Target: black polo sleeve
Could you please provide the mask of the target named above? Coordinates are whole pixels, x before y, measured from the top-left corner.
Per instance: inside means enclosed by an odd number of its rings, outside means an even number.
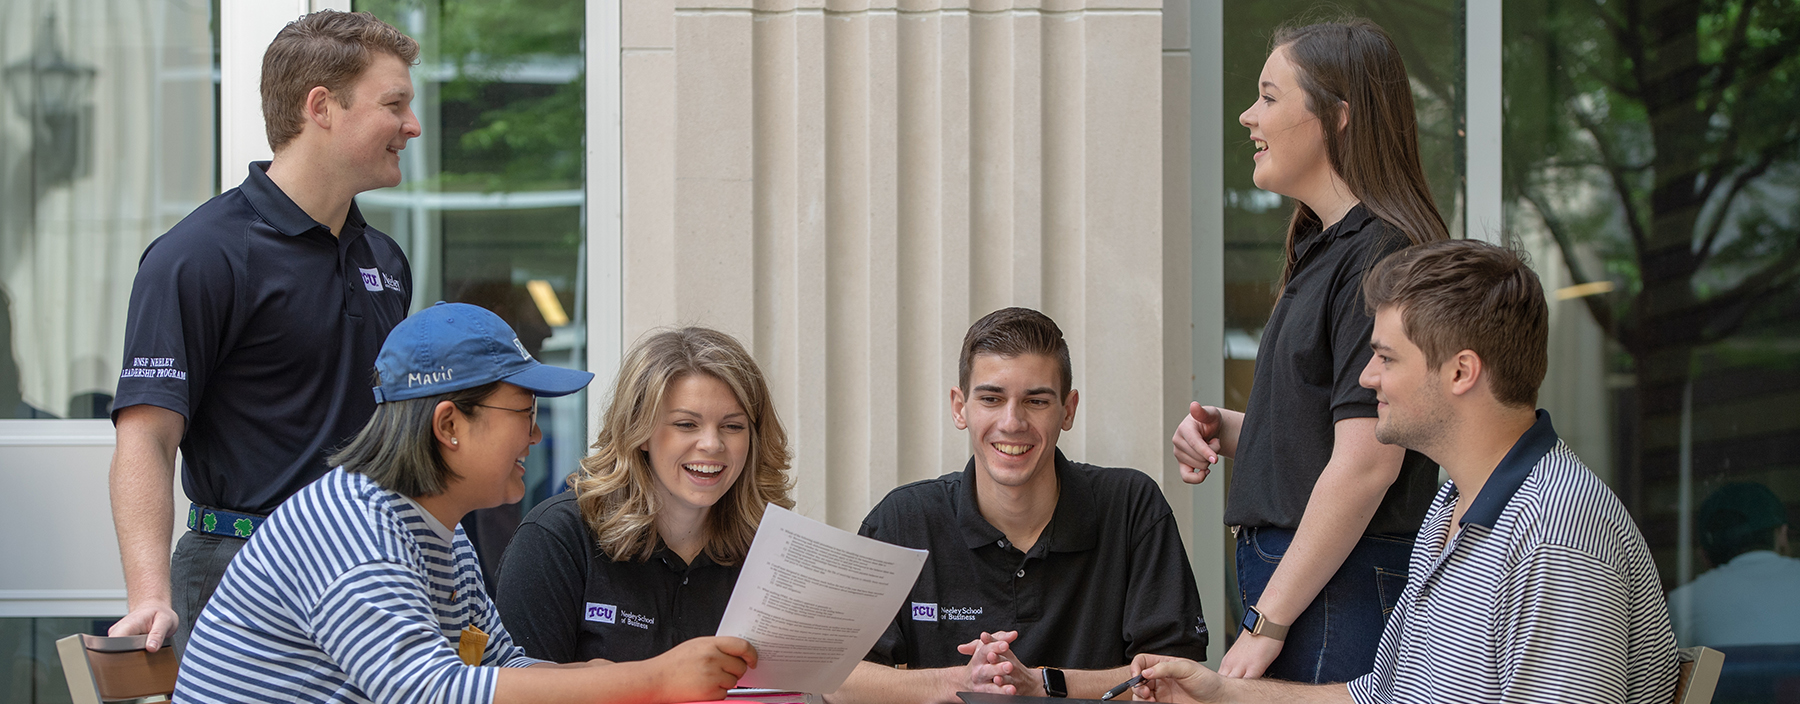
[[[1144,653],[1184,657],[1196,661],[1205,661],[1209,634],[1203,615],[1195,580],[1172,512],[1167,510],[1142,534],[1132,552],[1130,567],[1132,577],[1126,598],[1124,632],[1129,657]]]
[[[152,242],[143,255],[130,294],[122,369],[116,391],[113,414],[114,420],[121,409],[136,405],[152,405],[175,411],[191,422],[193,409],[205,393],[210,374],[228,344],[238,283],[231,254],[220,245],[180,228]]]
[[[1334,288],[1331,293],[1329,334],[1332,351],[1333,377],[1331,408],[1333,423],[1350,418],[1372,418],[1377,416],[1377,401],[1373,390],[1361,386],[1359,377],[1373,355],[1369,344],[1373,329],[1373,318],[1366,310],[1362,288],[1365,273],[1388,254],[1404,248],[1409,243],[1377,218],[1365,227],[1377,230],[1367,256],[1346,256],[1338,263],[1339,269],[1333,279]]]
[[[905,635],[901,627],[908,613],[908,606],[903,602],[894,618],[863,659],[869,662],[891,667],[906,662],[904,653],[908,652]],[[886,499],[866,516],[858,531],[858,535],[892,543],[896,541],[895,536],[884,534],[881,516],[887,503]]]
[[[508,631],[529,656],[562,664],[578,660],[578,641],[586,591],[587,535],[578,510],[566,510],[580,504],[570,501],[543,505],[522,523],[506,549],[497,581],[495,602]]]

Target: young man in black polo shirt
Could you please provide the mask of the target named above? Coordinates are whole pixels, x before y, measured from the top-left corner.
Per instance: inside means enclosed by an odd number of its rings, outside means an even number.
[[[416,42],[369,14],[325,11],[301,17],[280,32],[265,53],[261,81],[263,109],[274,161],[252,163],[244,184],[209,201],[147,247],[132,289],[122,374],[113,412],[117,442],[109,483],[127,587],[129,614],[111,629],[110,635],[148,634],[147,649],[182,641],[245,538],[286,498],[328,471],[324,456],[354,436],[373,413],[372,364],[388,332],[406,316],[411,296],[410,269],[394,240],[366,225],[353,202],[355,194],[400,183],[398,153],[421,129],[411,110],[410,66],[419,55]],[[194,505],[187,509],[189,529],[170,557],[171,487],[177,446],[183,452],[183,487]]]
[[[967,332],[961,353],[958,386],[950,390],[951,413],[958,428],[970,431],[974,455],[962,471],[895,489],[865,518],[860,534],[931,553],[900,614],[832,700],[836,702],[955,702],[957,691],[996,691],[1023,695],[1094,698],[1130,676],[1125,666],[1140,652],[1204,659],[1207,634],[1194,581],[1173,515],[1155,482],[1137,470],[1096,467],[1067,460],[1055,446],[1060,433],[1073,427],[1077,404],[1067,344],[1055,323],[1038,311],[1009,307],[982,318]]]

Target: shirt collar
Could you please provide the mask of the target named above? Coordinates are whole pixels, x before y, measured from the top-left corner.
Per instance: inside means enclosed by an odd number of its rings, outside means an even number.
[[[240,190],[260,216],[278,231],[286,236],[296,236],[316,228],[328,230],[323,224],[317,222],[293,201],[267,174],[271,161],[255,161],[250,164],[248,176],[242,184]],[[341,240],[348,241],[360,235],[367,224],[353,199],[340,235]]]
[[[701,551],[691,563],[683,561],[681,557],[666,545],[659,541],[659,545],[653,556],[658,559],[670,570],[677,573],[684,573],[691,570],[711,566],[715,564],[705,550]]]
[[[1297,243],[1296,259],[1302,258],[1322,242],[1331,239],[1339,239],[1353,235],[1361,231],[1374,217],[1364,204],[1359,202],[1348,211],[1339,221],[1323,231],[1322,237],[1317,231],[1306,232]]]
[[[1092,549],[1097,545],[1097,511],[1093,504],[1092,493],[1074,470],[1074,464],[1057,448],[1053,459],[1060,489],[1056,508],[1040,539],[1048,550],[1059,552],[1077,552]],[[1004,533],[994,527],[980,514],[975,484],[977,468],[972,456],[965,468],[955,509],[967,547],[971,549],[994,544],[1005,538]]]
[[[1726,566],[1742,566],[1760,563],[1778,562],[1788,559],[1771,550],[1755,550],[1742,553],[1728,561]]]
[[[1490,529],[1494,527],[1501,513],[1538,463],[1556,446],[1559,440],[1547,411],[1538,408],[1535,422],[1518,440],[1489,476],[1460,522],[1464,526],[1472,524],[1483,525]]]
[[[448,527],[443,524],[421,504],[416,499],[397,493],[394,494],[399,497],[418,513],[431,532],[448,544],[454,543],[454,528]]]
[[[1374,219],[1373,215],[1363,203],[1360,202],[1354,206],[1336,223],[1325,231],[1334,238],[1343,238],[1359,232],[1365,226]]]

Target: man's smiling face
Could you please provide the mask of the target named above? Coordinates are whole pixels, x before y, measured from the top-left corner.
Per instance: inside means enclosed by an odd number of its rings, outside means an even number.
[[[1073,390],[1065,397],[1059,395],[1061,379],[1060,364],[1053,356],[1029,353],[1010,358],[986,353],[975,355],[971,361],[967,393],[961,388],[952,388],[951,410],[957,428],[969,430],[975,461],[980,473],[1001,486],[1022,487],[1039,477],[1054,477],[1055,444],[1061,432],[1072,428],[1078,397]]]
[[[1359,379],[1361,385],[1376,392],[1378,417],[1375,435],[1380,442],[1401,446],[1427,454],[1441,447],[1446,439],[1455,416],[1450,404],[1444,366],[1433,367],[1428,364],[1425,353],[1406,336],[1402,309],[1389,306],[1376,311],[1370,345],[1373,353]]]

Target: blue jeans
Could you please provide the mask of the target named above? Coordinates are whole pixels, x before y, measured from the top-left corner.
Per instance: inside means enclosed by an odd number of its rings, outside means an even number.
[[[1307,683],[1345,682],[1371,671],[1379,638],[1407,580],[1408,563],[1414,539],[1412,535],[1365,535],[1310,605],[1291,626],[1281,652],[1265,672],[1264,677]],[[1255,605],[1295,535],[1293,530],[1278,528],[1245,528],[1238,532],[1236,552],[1240,595],[1245,606]]]

